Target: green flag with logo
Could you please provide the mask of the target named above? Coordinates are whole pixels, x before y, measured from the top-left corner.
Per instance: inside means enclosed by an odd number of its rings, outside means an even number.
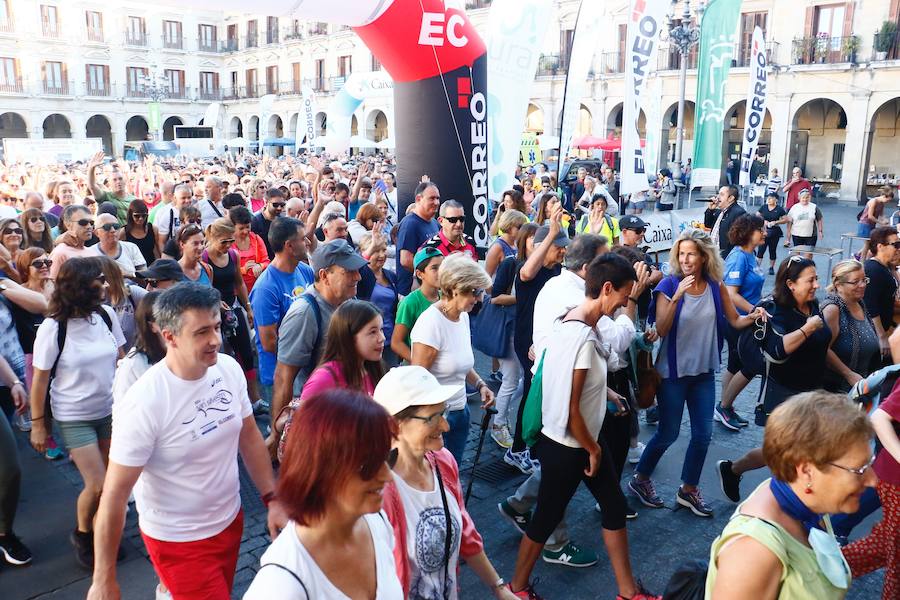
[[[152,102],[148,104],[148,128],[151,133],[155,133],[160,127],[161,120],[160,109],[160,104],[157,102]]]
[[[741,0],[711,0],[704,13],[701,22],[693,157],[691,187],[718,186],[721,178],[723,132],[726,108],[725,101],[725,88],[737,38],[737,28],[741,5]]]

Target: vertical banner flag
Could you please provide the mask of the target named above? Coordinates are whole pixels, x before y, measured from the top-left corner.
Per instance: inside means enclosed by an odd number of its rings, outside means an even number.
[[[557,167],[557,180],[559,180],[562,168],[571,146],[577,121],[580,115],[580,109],[583,92],[594,55],[603,3],[597,0],[582,0],[577,17],[574,31],[563,98],[559,155]]]
[[[295,148],[299,149],[303,143],[304,136],[306,139],[306,148],[311,151],[313,147],[313,140],[316,136],[315,118],[316,112],[314,92],[310,86],[306,85],[301,88],[302,98],[302,107],[296,132]]]
[[[756,154],[766,113],[768,69],[764,35],[761,28],[757,26],[754,30],[751,45],[749,88],[746,102],[742,152],[741,157],[740,186],[750,185],[750,173]]]
[[[664,161],[660,161],[661,133],[661,110],[662,82],[659,77],[655,77],[649,87],[646,105],[647,109],[646,116],[646,145],[644,151],[645,156],[644,167],[645,173],[654,174],[664,165]],[[661,155],[665,158],[666,154]]]
[[[266,94],[259,99],[259,125],[258,148],[261,155],[263,152],[264,144],[268,137],[268,129],[269,123],[272,113],[273,105],[276,98],[275,94]]]
[[[152,102],[148,104],[148,129],[155,137],[161,126],[161,119],[160,102]]]
[[[691,178],[691,187],[719,186],[721,178],[723,130],[726,109],[725,104],[725,89],[737,36],[737,27],[741,4],[741,0],[710,0],[701,20],[694,144],[693,168]]]
[[[521,137],[530,95],[530,84],[534,79],[541,48],[551,17],[551,0],[495,0],[491,6],[488,25],[488,49],[487,68],[489,109],[487,120],[488,126],[489,170],[491,174],[489,186],[489,198],[500,201],[502,192],[512,186]]]
[[[648,181],[643,151],[641,147],[638,126],[642,96],[648,76],[654,71],[657,58],[657,48],[666,10],[670,3],[666,0],[633,0],[626,32],[625,82],[626,87],[623,111],[620,192],[624,194],[650,189]]]

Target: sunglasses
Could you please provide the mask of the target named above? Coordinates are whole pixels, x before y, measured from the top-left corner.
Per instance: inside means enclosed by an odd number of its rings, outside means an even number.
[[[22,235],[23,231],[21,228],[12,228],[4,230],[3,234],[6,235]]]
[[[106,223],[98,228],[106,232],[110,232],[119,230],[122,226],[117,223]]]
[[[896,249],[900,249],[900,241],[896,241],[889,244],[895,248]]]
[[[159,283],[163,282],[170,281],[169,279],[145,279],[146,282],[148,287],[158,287]]]
[[[284,208],[286,204],[285,202],[271,202],[272,207],[275,208]]]
[[[179,240],[183,241],[192,236],[202,232],[201,228],[197,224],[192,224],[183,228],[179,235]]]
[[[229,245],[230,247],[230,245],[235,243],[235,239],[233,238],[228,238],[226,239],[220,240],[220,244]]]
[[[470,291],[471,295],[477,298],[479,298],[484,295],[485,290],[480,288],[472,288]]]
[[[441,218],[445,220],[452,224],[464,223],[465,221],[465,216],[458,216],[456,217],[443,217]]]
[[[44,222],[44,221],[43,217],[30,217],[29,220],[30,223]]]
[[[148,217],[148,213],[142,213],[144,212],[139,213],[135,212],[137,213],[132,213],[132,217],[135,219],[142,219]]]
[[[50,259],[39,259],[32,262],[31,265],[33,267],[40,270],[45,268],[49,269],[52,265],[53,261]]]
[[[94,221],[91,219],[80,219],[75,222],[80,226],[83,227],[94,226]]]
[[[198,219],[194,220],[195,219],[190,219],[186,221],[187,224],[198,225],[198,226],[201,225],[202,221],[202,219]]]

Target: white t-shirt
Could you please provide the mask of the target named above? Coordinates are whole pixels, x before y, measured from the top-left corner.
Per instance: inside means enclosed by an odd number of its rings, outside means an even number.
[[[180,225],[179,210],[171,206],[161,208],[156,216],[154,224],[157,231],[164,234],[168,240],[171,232],[171,237],[175,236]]]
[[[423,312],[414,325],[410,335],[411,342],[424,344],[438,350],[437,357],[429,370],[442,385],[459,385],[460,389],[447,403],[449,410],[463,410],[466,404],[465,383],[466,374],[474,367],[474,356],[471,345],[469,319],[468,313],[461,313],[458,322],[451,321],[440,310],[436,303]]]
[[[115,260],[120,266],[125,277],[134,277],[136,271],[146,268],[146,260],[140,250],[134,243],[126,241],[119,241],[119,255],[115,257],[109,256]],[[90,253],[94,256],[108,256],[100,248],[100,244],[96,244],[90,247]]]
[[[447,598],[453,600],[457,599],[456,570],[461,540],[462,514],[455,496],[445,487],[448,510],[452,524],[452,532],[446,582],[444,575],[444,557],[446,534],[446,516],[436,475],[433,468],[432,489],[426,492],[411,487],[396,474],[392,473],[397,490],[402,502],[406,519],[408,562],[410,566],[410,582],[409,599]]]
[[[221,202],[217,203],[213,203],[210,199],[204,198],[198,202],[197,207],[201,213],[202,225],[204,229],[214,221],[219,218],[228,216],[228,214],[221,204]]]
[[[192,381],[182,379],[173,374],[164,360],[151,367],[115,404],[113,412],[113,431],[110,460],[125,466],[143,467],[135,493],[140,528],[146,535],[161,541],[184,542],[202,540],[220,533],[233,521],[241,507],[237,458],[239,438],[244,418],[253,415],[243,372],[234,358],[219,353],[217,364],[209,368],[202,378]]]
[[[347,596],[334,586],[318,566],[297,535],[295,522],[291,521],[260,558],[261,567],[242,599],[247,600],[348,600]],[[403,596],[402,588],[398,578],[393,557],[394,537],[386,516],[382,512],[363,515],[371,533],[376,562],[376,600],[401,600]],[[290,573],[279,567],[264,567],[270,564],[277,564],[289,569]],[[293,575],[297,576],[306,588],[306,593],[301,585]]]
[[[789,211],[788,216],[792,219],[791,232],[792,236],[805,237],[813,237],[816,225],[816,205],[811,202],[805,206],[798,202]]]
[[[126,393],[131,387],[151,366],[146,355],[133,349],[125,357],[119,360],[114,379],[112,392],[114,403],[120,402]]]
[[[125,339],[117,317],[111,307],[103,306],[103,310],[110,316],[112,329],[108,327],[99,314],[94,314],[88,317],[68,320],[62,354],[60,356],[57,336],[60,325],[54,318],[46,318],[38,328],[34,345],[33,368],[49,371],[59,355],[56,373],[50,387],[51,406],[54,418],[60,421],[93,420],[111,415],[113,402],[112,389],[118,355],[118,349],[125,344]]]

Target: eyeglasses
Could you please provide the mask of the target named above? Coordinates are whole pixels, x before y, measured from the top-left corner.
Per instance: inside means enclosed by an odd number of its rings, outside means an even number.
[[[158,287],[160,283],[166,282],[172,280],[166,279],[145,279],[146,282],[148,287]]]
[[[50,259],[39,259],[32,262],[31,265],[33,267],[40,270],[40,269],[49,268],[52,266],[53,261]]]
[[[75,222],[80,226],[83,227],[89,227],[87,226],[93,227],[95,222],[91,219],[80,219]]]
[[[854,281],[848,281],[841,282],[839,283],[852,286],[867,285],[870,281],[870,277],[864,277]]]
[[[891,242],[890,245],[891,245],[896,249],[900,249],[900,241],[894,241],[896,242]]]
[[[122,226],[117,223],[109,223],[102,225],[98,228],[106,232],[111,232],[119,230]]]
[[[22,235],[23,231],[21,228],[11,228],[3,231],[3,235]]]
[[[483,296],[485,290],[480,288],[471,288],[470,293],[473,297],[479,298]]]
[[[852,473],[856,475],[861,476],[865,475],[866,471],[871,468],[875,461],[876,457],[875,455],[872,455],[865,465],[859,468],[854,468],[846,467],[830,462],[826,464],[843,470]]]
[[[100,275],[96,277],[96,281],[98,281],[101,285],[105,285],[107,283],[107,279],[105,275],[104,274],[100,274]]]
[[[463,223],[465,222],[465,216],[457,216],[455,217],[441,217],[445,220],[452,224]]]
[[[202,219],[190,219],[185,222],[188,224],[197,225],[201,225],[202,221]]]
[[[410,416],[409,418],[419,420],[423,422],[428,426],[434,426],[440,423],[440,419],[442,418],[446,419],[449,412],[448,407],[443,410],[435,413],[427,417],[423,417],[415,415]]]
[[[44,218],[42,217],[30,217],[29,220],[30,223],[44,222]]]

